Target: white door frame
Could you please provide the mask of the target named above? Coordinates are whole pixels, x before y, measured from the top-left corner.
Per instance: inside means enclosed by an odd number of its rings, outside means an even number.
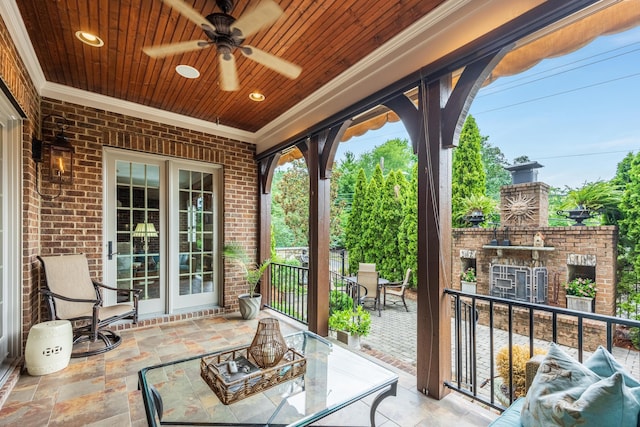
[[[0,92],[0,150],[2,150],[2,162],[0,170],[2,187],[1,192],[2,213],[0,219],[3,230],[2,245],[3,266],[1,270],[4,299],[4,305],[1,311],[3,328],[6,335],[6,354],[0,355],[0,386],[6,381],[12,362],[18,359],[22,352],[22,321],[21,317],[22,313],[23,276],[22,269],[23,239],[22,209],[23,177],[22,154],[22,120],[13,106],[4,94]]]

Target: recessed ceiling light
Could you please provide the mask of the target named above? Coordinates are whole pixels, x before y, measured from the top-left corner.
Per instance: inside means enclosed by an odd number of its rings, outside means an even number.
[[[104,41],[97,36],[93,34],[83,31],[78,31],[74,34],[78,39],[84,43],[93,47],[100,47],[104,45]]]
[[[262,94],[258,92],[253,92],[249,94],[249,98],[254,101],[259,102],[261,102],[265,100],[265,96]]]
[[[179,65],[177,66],[176,67],[176,72],[182,76],[186,78],[193,79],[197,78],[200,76],[200,72],[195,68],[188,65]]]

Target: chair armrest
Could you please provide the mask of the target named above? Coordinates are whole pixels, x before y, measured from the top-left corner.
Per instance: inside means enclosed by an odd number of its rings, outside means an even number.
[[[93,282],[94,286],[99,287],[103,289],[112,290],[122,294],[129,294],[133,293],[135,297],[136,296],[139,296],[142,290],[138,289],[127,289],[117,288],[106,285],[103,284],[94,280]]]
[[[383,285],[383,288],[400,288],[403,286],[403,282],[392,282]]]
[[[82,299],[72,298],[57,294],[47,289],[40,289],[40,293],[41,292],[47,296],[71,302],[86,303],[100,304],[101,301],[97,299],[93,300],[94,299]]]
[[[530,359],[526,362],[525,373],[525,393],[529,389],[536,374],[540,365],[544,359],[546,355],[535,355]]]

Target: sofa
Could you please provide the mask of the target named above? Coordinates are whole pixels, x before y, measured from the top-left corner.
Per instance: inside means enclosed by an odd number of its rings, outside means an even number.
[[[578,362],[562,350],[558,345],[551,343],[547,356],[537,356],[527,363],[526,376],[527,396],[518,398],[503,414],[491,423],[489,427],[575,426],[588,427],[595,426],[640,427],[640,381],[629,374],[625,370],[606,349],[601,346],[583,363]]]

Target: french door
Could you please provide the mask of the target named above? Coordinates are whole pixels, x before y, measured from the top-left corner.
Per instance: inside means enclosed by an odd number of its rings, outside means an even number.
[[[111,149],[105,149],[105,239],[106,245],[105,280],[121,289],[137,289],[141,290],[140,315],[144,317],[218,305],[221,261],[219,248],[221,176],[221,169],[214,165],[180,161],[159,156],[138,154]],[[112,294],[107,303],[120,302]]]

